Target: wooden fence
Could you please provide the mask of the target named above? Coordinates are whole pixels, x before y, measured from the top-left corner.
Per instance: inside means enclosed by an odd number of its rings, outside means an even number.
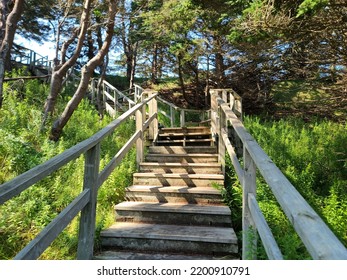
[[[231,89],[216,89],[211,91],[211,130],[217,134],[220,162],[225,165],[225,154],[228,153],[243,189],[242,226],[243,235],[242,240],[242,247],[243,259],[256,259],[256,235],[250,234],[254,229],[258,232],[269,259],[283,259],[282,254],[260,209],[256,197],[256,175],[258,170],[267,183],[285,214],[289,220],[313,259],[324,259],[328,260],[339,259],[347,259],[347,250],[314,210],[310,206],[257,143],[253,137],[248,133],[240,119],[236,116],[242,114],[238,98]],[[243,168],[240,163],[240,147],[242,150]],[[239,139],[233,143],[229,139]]]

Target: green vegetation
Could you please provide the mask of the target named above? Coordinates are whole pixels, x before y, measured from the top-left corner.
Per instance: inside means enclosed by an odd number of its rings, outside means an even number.
[[[308,123],[296,118],[283,119],[279,121],[262,121],[256,117],[245,117],[245,124],[259,144],[308,202],[330,227],[343,243],[347,246],[347,192],[346,188],[347,182],[347,152],[346,148],[347,138],[347,125],[324,120]],[[305,259],[309,257],[303,245],[285,216],[278,206],[270,190],[258,175],[258,198],[262,210],[286,259]],[[265,253],[260,250],[260,258],[265,257]]]
[[[89,137],[110,122],[111,118],[106,116],[101,121],[95,108],[89,104],[88,99],[82,102],[70,121],[62,138],[58,143],[48,140],[48,131],[40,132],[43,103],[47,94],[48,86],[37,81],[33,80],[25,83],[18,81],[5,84],[4,104],[0,116],[0,184],[1,184],[60,153],[79,142]],[[76,161],[72,162],[0,207],[0,259],[11,259],[26,245],[59,213],[81,192],[82,188],[84,164],[84,157],[80,156]],[[102,228],[112,223],[113,219],[113,205],[124,198],[124,188],[130,184],[135,167],[135,154],[132,150],[122,163],[99,190],[98,200],[96,229],[98,234]],[[40,258],[44,259],[74,259],[77,247],[78,218],[76,218],[51,246],[45,252]],[[134,121],[122,125],[114,134],[102,142],[101,167],[105,166],[134,131]],[[98,249],[98,243],[96,239],[96,249]],[[62,98],[70,98],[66,96]]]

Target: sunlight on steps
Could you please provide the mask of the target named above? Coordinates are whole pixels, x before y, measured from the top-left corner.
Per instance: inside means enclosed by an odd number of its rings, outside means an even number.
[[[95,255],[95,259],[238,259],[238,248],[237,237],[232,227],[230,208],[224,205],[220,192],[214,185],[224,185],[224,177],[222,173],[221,165],[218,161],[217,149],[214,145],[209,128],[205,127],[196,127],[192,128],[162,128],[159,133],[157,141],[150,146],[144,162],[140,164],[139,171],[133,175],[133,186],[129,186],[126,191],[126,201],[115,206],[116,219],[114,224],[109,228],[101,232],[102,252]]]

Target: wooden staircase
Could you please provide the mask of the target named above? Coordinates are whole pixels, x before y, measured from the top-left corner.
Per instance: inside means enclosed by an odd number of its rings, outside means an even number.
[[[231,213],[229,208],[223,204],[222,198],[217,186],[224,186],[224,178],[209,128],[205,127],[196,127],[194,128],[164,128],[160,130],[156,143],[149,147],[145,162],[141,163],[139,171],[133,175],[133,186],[128,187],[126,191],[126,201],[115,206],[116,220],[111,227],[101,232],[101,244],[104,250],[95,256],[95,259],[209,259],[236,258],[238,251],[237,239],[231,224]]]

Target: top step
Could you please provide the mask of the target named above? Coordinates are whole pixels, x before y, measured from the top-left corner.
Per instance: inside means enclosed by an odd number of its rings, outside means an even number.
[[[211,134],[210,127],[177,127],[173,128],[160,128],[158,136],[156,143],[157,146],[171,146],[169,145],[176,146],[213,146],[213,140]]]
[[[180,127],[166,128],[162,128],[159,130],[159,134],[171,134],[175,133],[190,134],[199,133],[206,134],[211,133],[211,131],[209,127],[206,127],[200,126],[198,127]]]

